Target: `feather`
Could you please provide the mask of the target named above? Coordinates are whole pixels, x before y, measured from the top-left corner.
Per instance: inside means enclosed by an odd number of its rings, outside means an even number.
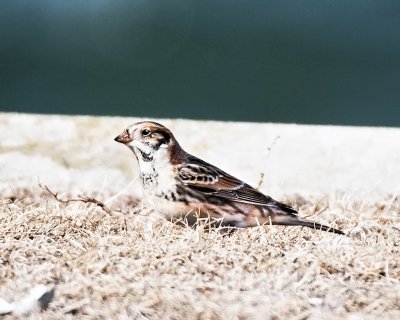
[[[286,212],[295,214],[297,211],[290,207],[280,203],[265,195],[237,178],[232,176],[218,168],[204,161],[191,155],[189,163],[181,165],[178,170],[178,178],[188,187],[207,194],[238,202],[262,206],[270,206],[278,208]]]

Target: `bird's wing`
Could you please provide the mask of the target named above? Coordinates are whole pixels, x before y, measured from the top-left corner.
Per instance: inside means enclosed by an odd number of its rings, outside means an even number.
[[[280,203],[270,197],[263,194],[244,182],[230,175],[218,168],[201,160],[196,158],[195,163],[189,163],[180,166],[178,170],[178,177],[186,186],[199,192],[238,202],[264,206],[279,207],[279,208],[291,213],[298,213],[290,207]]]

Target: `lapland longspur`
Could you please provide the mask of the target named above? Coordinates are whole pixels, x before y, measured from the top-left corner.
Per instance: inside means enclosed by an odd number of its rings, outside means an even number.
[[[130,126],[114,139],[118,142],[123,143],[131,149],[139,162],[141,183],[145,198],[155,210],[169,220],[183,220],[191,224],[196,223],[200,218],[219,226],[230,226],[242,228],[268,224],[295,226],[304,226],[343,235],[342,231],[300,217],[296,210],[265,195],[239,179],[204,161],[184,151],[179,144],[170,130],[158,123],[147,121],[136,123]]]

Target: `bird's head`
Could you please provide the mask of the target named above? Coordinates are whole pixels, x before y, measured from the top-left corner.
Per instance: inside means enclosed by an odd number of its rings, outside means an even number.
[[[128,146],[134,153],[140,162],[150,162],[167,160],[171,160],[176,150],[181,148],[170,130],[162,125],[154,122],[146,121],[136,123],[129,126],[118,136],[114,140]]]

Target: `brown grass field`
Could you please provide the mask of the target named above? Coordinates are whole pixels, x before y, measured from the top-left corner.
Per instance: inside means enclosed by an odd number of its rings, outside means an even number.
[[[183,228],[163,220],[132,198],[122,198],[113,204],[112,212],[108,212],[92,203],[77,202],[61,203],[40,187],[15,191],[15,196],[0,201],[0,271],[0,297],[10,300],[18,299],[37,283],[56,286],[56,294],[47,311],[36,311],[29,316],[34,319],[306,319],[400,319],[400,227],[398,219],[400,208],[400,197],[390,196],[378,203],[354,202],[343,194],[330,195],[321,199],[304,199],[299,196],[285,200],[300,210],[301,214],[343,229],[349,236],[340,236],[306,228],[269,226],[240,230],[229,235],[223,235],[217,231],[206,232],[203,227]]]
[[[172,129],[185,149],[256,186],[261,172],[265,173],[261,191],[298,209],[301,215],[343,230],[347,237],[300,227],[265,226],[223,234],[217,230],[207,232],[203,227],[185,228],[166,222],[141,203],[137,178],[138,170],[132,153],[112,139],[137,118],[53,116],[0,113],[0,257],[0,297],[10,302],[20,302],[33,287],[41,284],[55,289],[55,295],[47,310],[33,312],[22,317],[33,319],[363,319],[400,319],[400,130],[395,128],[365,128],[279,124],[230,123],[180,120],[158,120]],[[39,184],[59,193],[58,200],[43,188]],[[1,319],[22,318],[15,314]],[[77,199],[67,204],[59,200]],[[89,198],[78,198],[81,193]]]

